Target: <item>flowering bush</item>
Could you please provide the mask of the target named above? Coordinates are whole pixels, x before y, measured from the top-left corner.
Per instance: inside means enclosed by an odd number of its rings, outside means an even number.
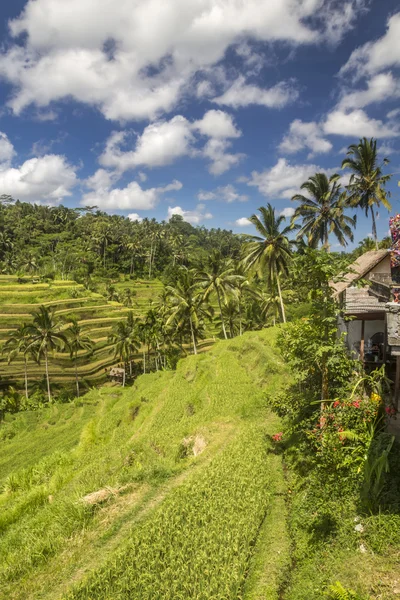
[[[282,441],[283,436],[283,432],[278,432],[280,433],[275,434],[272,436],[272,440],[277,443]]]
[[[372,393],[370,397],[360,397],[343,401],[338,399],[331,404],[327,404],[321,414],[318,422],[314,422],[312,429],[307,433],[317,460],[321,467],[331,472],[344,471],[358,475],[361,471],[368,448],[375,431],[375,426],[379,419],[381,411],[381,403]]]

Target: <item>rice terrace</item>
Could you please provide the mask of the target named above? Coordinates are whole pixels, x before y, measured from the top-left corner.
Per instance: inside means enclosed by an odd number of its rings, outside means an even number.
[[[400,12],[396,0],[225,0],[112,2],[108,0],[24,0],[0,4],[0,553],[0,600],[400,600],[400,245],[399,166]]]

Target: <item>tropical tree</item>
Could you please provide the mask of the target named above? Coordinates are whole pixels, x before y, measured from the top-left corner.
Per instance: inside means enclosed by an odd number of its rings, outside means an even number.
[[[123,387],[125,384],[126,363],[130,363],[132,356],[139,348],[139,342],[135,336],[136,332],[132,324],[128,321],[121,321],[117,322],[109,336],[109,340],[114,347],[110,350],[114,353],[114,357],[118,357],[124,364],[124,368]]]
[[[204,320],[212,317],[212,310],[206,303],[206,299],[204,294],[198,291],[196,280],[193,272],[183,266],[181,275],[175,286],[167,286],[166,290],[169,296],[170,302],[169,316],[166,323],[169,326],[174,325],[176,331],[183,332],[188,328],[189,330],[194,354],[197,354],[197,340],[204,324]]]
[[[358,207],[365,211],[365,215],[371,214],[372,224],[372,235],[375,242],[375,249],[378,249],[375,211],[379,208],[381,204],[389,211],[391,210],[391,205],[387,198],[391,195],[385,189],[386,183],[390,180],[391,176],[382,174],[382,166],[388,165],[389,161],[386,157],[380,162],[378,158],[377,142],[372,137],[369,141],[365,136],[358,144],[353,144],[348,147],[347,156],[342,162],[342,169],[348,168],[352,173],[347,187],[348,195],[348,204],[352,207]]]
[[[23,356],[24,364],[25,395],[27,400],[29,399],[28,388],[28,374],[27,363],[29,354],[34,354],[34,349],[31,345],[31,339],[29,331],[26,325],[22,324],[11,335],[4,344],[2,352],[7,354],[8,365],[21,354]]]
[[[55,315],[54,310],[48,308],[42,304],[38,310],[33,313],[33,323],[26,326],[27,331],[30,338],[30,342],[27,349],[34,351],[39,362],[43,356],[45,363],[45,370],[48,399],[51,403],[51,394],[48,359],[49,353],[57,350],[61,350],[68,346],[68,341],[65,333],[61,331],[62,323]]]
[[[67,331],[68,344],[69,346],[71,359],[75,360],[74,361],[77,398],[80,394],[77,366],[78,351],[83,350],[87,350],[92,352],[94,344],[93,340],[88,336],[84,333],[82,329],[76,321],[72,321],[71,325]]]
[[[292,201],[300,202],[293,215],[292,222],[302,218],[302,225],[297,236],[300,240],[306,235],[310,247],[316,248],[320,242],[326,250],[329,251],[329,234],[332,233],[343,247],[347,245],[347,239],[353,241],[352,229],[355,225],[355,219],[345,215],[346,201],[346,192],[342,192],[341,186],[339,182],[340,177],[337,173],[328,178],[325,173],[317,173],[302,184],[301,189],[306,191],[309,195],[296,194],[292,197]]]
[[[259,207],[260,216],[253,214],[249,220],[256,228],[261,236],[250,236],[250,240],[245,249],[245,256],[243,262],[245,268],[250,269],[255,268],[266,277],[269,286],[276,284],[280,301],[282,320],[286,322],[285,310],[282,296],[280,279],[282,275],[287,275],[290,261],[292,257],[291,242],[288,237],[289,233],[299,227],[293,224],[281,228],[286,218],[282,216],[276,216],[274,209],[270,203],[265,207]]]
[[[225,323],[222,306],[223,301],[226,305],[229,295],[236,294],[236,290],[238,283],[245,278],[236,273],[233,264],[226,261],[219,250],[213,250],[207,260],[204,270],[199,271],[196,275],[196,279],[202,289],[204,289],[204,300],[208,300],[213,292],[217,298],[222,328],[225,339],[228,339]]]

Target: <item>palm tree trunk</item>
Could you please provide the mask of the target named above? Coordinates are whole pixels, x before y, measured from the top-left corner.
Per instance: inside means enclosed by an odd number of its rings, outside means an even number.
[[[25,395],[27,400],[29,399],[28,392],[28,384],[27,365],[27,360],[25,355],[24,358],[24,366],[25,384]]]
[[[242,336],[242,313],[241,304],[239,300],[239,331],[239,335]]]
[[[324,240],[324,247],[326,251],[327,252],[329,253],[330,252],[329,239],[329,235],[327,225],[325,225]]]
[[[80,394],[78,377],[77,364],[77,349],[75,352],[75,372],[76,384],[77,396],[79,399]]]
[[[279,275],[280,274],[276,273],[276,277],[278,292],[279,297],[280,301],[282,317],[283,322],[286,323],[286,319],[284,305],[281,290],[280,284]]]
[[[143,352],[143,372],[145,375],[146,371],[146,355],[144,350]]]
[[[149,279],[151,279],[152,263],[153,244],[153,243],[151,240],[150,254],[149,257]]]
[[[228,338],[226,331],[225,325],[223,317],[222,308],[219,291],[217,287],[216,290],[218,301],[219,308],[221,320],[224,336],[225,339],[229,339]]]
[[[50,404],[52,400],[51,395],[50,383],[48,365],[48,360],[47,349],[46,347],[44,351],[45,363],[45,368],[46,374],[47,386],[48,398]]]
[[[369,209],[371,210],[372,220],[372,234],[374,239],[375,245],[375,249],[378,250],[378,244],[377,233],[375,215],[374,208],[373,206]]]
[[[197,354],[197,350],[194,333],[193,325],[191,316],[189,317],[190,321],[190,324],[191,334],[193,346],[193,350],[195,355]]]

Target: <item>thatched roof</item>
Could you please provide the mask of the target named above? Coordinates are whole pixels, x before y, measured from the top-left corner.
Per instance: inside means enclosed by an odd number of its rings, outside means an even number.
[[[343,280],[331,284],[333,289],[335,290],[335,295],[338,295],[353,284],[352,283],[362,278],[366,275],[388,255],[390,251],[386,249],[375,251],[369,251],[360,256],[356,261],[349,266],[349,271],[343,278]]]

